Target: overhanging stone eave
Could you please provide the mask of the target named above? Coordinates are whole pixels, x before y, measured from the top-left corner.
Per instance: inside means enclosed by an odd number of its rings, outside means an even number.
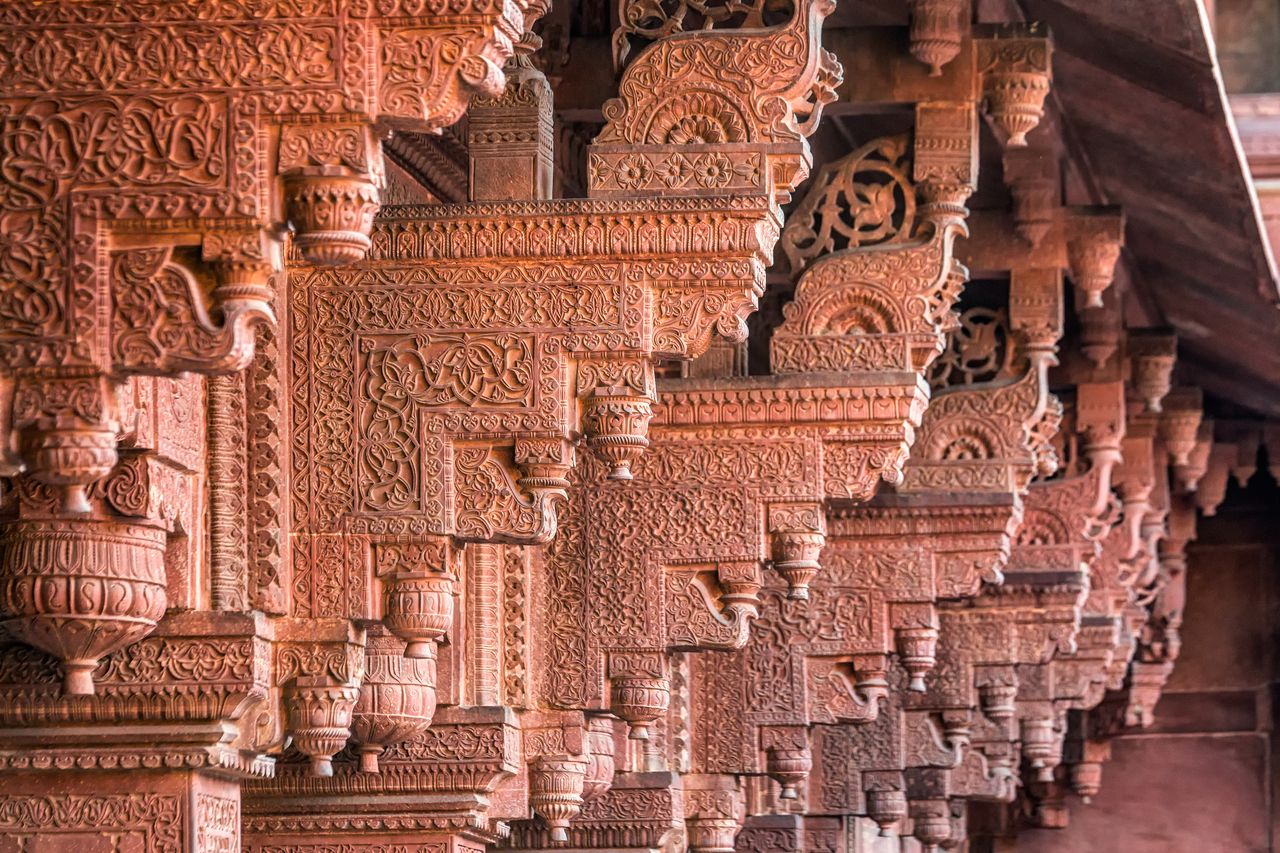
[[[1221,299],[1238,303],[1243,311],[1274,312],[1280,299],[1280,286],[1274,256],[1268,243],[1258,199],[1223,84],[1207,18],[1196,0],[1179,0],[1173,3],[1142,2],[1126,20],[1143,20],[1143,32],[1179,32],[1190,21],[1191,48],[1138,39],[1132,30],[1121,30],[1105,9],[1080,9],[1081,3],[1058,0],[1029,0],[1023,5],[1029,19],[1045,22],[1055,34],[1055,96],[1106,201],[1119,204],[1138,217],[1149,236],[1165,230],[1175,243],[1179,222],[1202,218],[1201,200],[1196,193],[1184,193],[1170,200],[1171,208],[1157,212],[1136,200],[1148,198],[1151,172],[1120,168],[1124,151],[1111,158],[1092,127],[1143,139],[1144,157],[1157,167],[1164,153],[1177,162],[1189,147],[1214,153],[1198,160],[1197,183],[1210,182],[1233,198],[1232,211],[1223,213],[1249,247],[1247,259],[1227,251],[1218,241],[1202,240],[1194,247],[1180,246],[1178,251],[1200,253],[1207,268],[1238,271],[1209,283]],[[1167,121],[1174,100],[1154,86],[1151,69],[1160,67],[1159,56],[1177,54],[1179,70],[1189,76],[1178,88],[1196,94],[1179,98],[1176,106],[1201,121]],[[1159,239],[1127,253],[1138,272],[1134,283],[1160,303]],[[1205,377],[1207,392],[1256,409],[1259,397],[1248,400],[1240,396],[1240,388]],[[1280,398],[1280,369],[1257,378],[1271,399]],[[1240,349],[1235,329],[1214,328],[1209,331],[1228,348]],[[1099,54],[1094,48],[1098,38],[1125,41],[1131,48]],[[1182,317],[1166,316],[1177,332],[1201,338],[1202,329],[1186,328]],[[1143,120],[1153,114],[1167,117],[1161,121]]]

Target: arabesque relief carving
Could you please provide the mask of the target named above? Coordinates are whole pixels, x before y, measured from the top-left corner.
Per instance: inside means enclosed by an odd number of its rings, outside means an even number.
[[[598,479],[614,490],[617,512],[625,513],[651,465],[656,359],[697,356],[716,334],[739,341],[764,285],[764,266],[781,224],[780,205],[810,167],[806,142],[840,67],[820,46],[819,26],[830,8],[806,1],[769,27],[668,34],[630,58],[603,130],[588,151],[588,200],[550,199],[553,156],[550,86],[526,58],[537,39],[527,34],[517,46],[504,94],[475,101],[468,117],[472,202],[385,209],[375,225],[370,258],[341,270],[305,263],[291,265],[288,286],[293,454],[292,622],[308,625],[327,615],[380,622],[404,643],[405,662],[420,661],[419,704],[410,727],[357,716],[353,724],[364,770],[380,770],[373,780],[327,744],[293,743],[333,777],[307,778],[301,766],[282,766],[275,781],[251,785],[249,837],[302,832],[311,799],[403,789],[433,792],[414,819],[453,840],[493,844],[509,831],[503,820],[536,816],[555,844],[610,791],[615,761],[611,721],[586,712],[614,709],[642,735],[661,696],[642,640],[612,641],[610,704],[542,701],[541,672],[516,677],[508,665],[530,666],[548,627],[532,613],[543,609],[520,547],[552,541],[567,549],[580,537],[565,497],[575,479]],[[671,629],[659,628],[659,643],[733,642],[751,617],[754,577],[744,564],[710,582],[695,568],[666,597]],[[481,765],[419,750],[418,742],[493,724],[495,760]],[[909,419],[911,400],[872,412],[851,396],[849,419]],[[492,659],[513,628],[538,638],[500,662]],[[741,52],[742,66],[718,71],[698,57],[725,49]],[[804,506],[779,505],[774,514],[787,533],[805,522]],[[690,504],[668,502],[660,509],[680,524],[696,519]],[[494,614],[510,600],[509,581],[526,597],[519,612]],[[323,727],[341,730],[346,719],[337,714]],[[371,645],[367,649],[366,680],[375,671]],[[639,541],[616,543],[618,559]],[[515,683],[495,683],[501,668]],[[724,593],[726,613],[711,604]]]
[[[1181,649],[1188,544],[1267,449],[1280,458],[1280,427],[1222,415],[1221,394],[1179,363],[1179,336],[1138,304],[1124,214],[1099,199],[1052,87],[1054,43],[1041,23],[1003,22],[970,0],[901,0],[896,26],[827,26],[834,0],[601,0],[553,7],[547,0],[200,0],[52,0],[0,8],[0,468],[0,830],[26,849],[75,843],[160,853],[471,853],[560,850],[644,853],[854,853],[877,835],[926,851],[962,849],[980,810],[1014,826],[1063,827],[1071,795],[1096,796],[1116,734],[1149,725]]]

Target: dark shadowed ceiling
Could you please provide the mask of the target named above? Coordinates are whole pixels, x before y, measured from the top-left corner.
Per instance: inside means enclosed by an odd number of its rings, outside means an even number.
[[[1173,328],[1180,335],[1179,379],[1202,386],[1213,407],[1235,413],[1241,408],[1280,418],[1280,295],[1252,186],[1230,116],[1206,21],[1197,0],[973,0],[978,22],[1037,21],[1047,25],[1054,39],[1054,89],[1040,133],[1059,133],[1068,156],[1066,203],[1123,205],[1127,216],[1126,247],[1120,280],[1128,326]],[[548,40],[549,49],[568,47],[566,64],[555,75],[560,119],[593,127],[603,101],[614,93],[609,43],[616,0],[581,0],[554,8],[546,22],[570,37]],[[894,122],[893,115],[870,115],[858,105],[836,103],[813,142],[816,158],[839,157]],[[839,31],[870,27],[902,27],[907,23],[906,0],[842,0],[827,24],[830,45],[847,48],[856,42]],[[1004,206],[998,147],[984,142],[983,182],[974,206]],[[766,301],[756,327],[766,326],[786,288]],[[859,74],[858,56],[844,56],[847,74]]]

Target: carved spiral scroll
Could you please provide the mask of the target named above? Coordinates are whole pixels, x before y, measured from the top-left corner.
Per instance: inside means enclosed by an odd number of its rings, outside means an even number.
[[[900,241],[909,238],[914,230],[916,211],[915,191],[910,179],[909,136],[900,135],[874,140],[841,159],[827,164],[816,174],[808,192],[788,218],[781,239],[791,269],[795,274],[816,257],[840,250]]]

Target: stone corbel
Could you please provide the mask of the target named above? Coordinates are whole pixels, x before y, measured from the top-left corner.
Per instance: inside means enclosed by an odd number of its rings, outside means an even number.
[[[1041,391],[1036,408],[1027,420],[1029,424],[1035,424],[1042,420],[1050,405],[1048,369],[1058,363],[1057,345],[1063,329],[1063,305],[1061,272],[1052,268],[1027,268],[1012,270],[1009,297],[1009,326],[1019,337],[1023,353],[1030,363],[1030,371],[1038,378]],[[1051,471],[1042,473],[1048,477]]]
[[[1170,486],[1176,494],[1197,494],[1201,481],[1208,472],[1213,447],[1214,423],[1212,419],[1202,418],[1196,430],[1194,447],[1188,455],[1186,464],[1174,465],[1172,469]]]
[[[568,477],[576,462],[576,452],[573,444],[561,437],[549,438],[518,437],[515,443],[514,460],[522,475],[515,481],[519,489],[532,495],[534,504],[546,504],[549,499],[564,500],[570,483]]]
[[[297,750],[309,759],[311,775],[322,777],[333,776],[332,758],[345,747],[352,734],[352,722],[365,674],[366,652],[364,638],[347,620],[332,618],[321,620],[284,620],[279,629],[280,640],[275,647],[274,682],[282,688],[286,720],[286,731]]]
[[[864,724],[874,722],[880,714],[882,703],[889,696],[890,687],[887,677],[887,656],[882,654],[855,655],[852,661],[845,662],[813,657],[806,657],[806,668],[811,691],[809,715],[812,722]]]
[[[1128,336],[1128,350],[1131,366],[1131,383],[1138,397],[1150,413],[1159,414],[1163,411],[1163,401],[1172,389],[1172,376],[1177,356],[1177,338],[1173,335],[1143,330],[1130,332]]]
[[[1061,763],[1064,731],[1051,704],[1040,702],[1020,703],[1020,735],[1022,756],[1035,773],[1035,780],[1039,782],[1052,781],[1055,768]]]
[[[1230,467],[1231,476],[1239,487],[1245,488],[1258,469],[1258,456],[1262,441],[1263,429],[1261,423],[1246,421],[1218,420],[1219,437],[1236,448],[1238,454]]]
[[[820,504],[772,504],[769,508],[768,526],[772,542],[772,566],[788,584],[788,598],[802,600],[809,599],[809,584],[821,567],[818,558],[826,540],[825,512]]]
[[[1122,520],[1125,544],[1121,558],[1126,561],[1136,560],[1140,555],[1143,545],[1141,526],[1149,508],[1155,486],[1156,454],[1155,438],[1159,421],[1150,416],[1130,418],[1122,445],[1122,460],[1115,470],[1113,478],[1122,503]]]
[[[1116,289],[1108,288],[1102,295],[1103,307],[1094,309],[1082,309],[1077,311],[1080,322],[1079,349],[1086,359],[1098,368],[1105,368],[1120,349],[1125,332],[1120,295]]]
[[[920,438],[905,471],[905,488],[911,492],[974,491],[1021,493],[1035,473],[1036,427],[1048,408],[1048,386],[1035,372],[1028,372],[1012,382],[989,387],[982,385],[952,387],[936,394],[923,420]]]
[[[1124,215],[1115,208],[1073,208],[1066,222],[1067,256],[1072,281],[1084,296],[1078,311],[1099,310],[1105,307],[1101,296],[1111,286],[1124,241]]]
[[[351,722],[351,740],[356,746],[361,772],[380,773],[378,756],[389,746],[409,741],[427,729],[433,719],[437,704],[437,660],[433,657],[410,657],[405,655],[405,642],[382,626],[372,626],[367,629],[364,676]]]
[[[718,563],[713,578],[710,572],[673,569],[668,572],[665,607],[668,630],[666,639],[670,648],[680,650],[732,651],[743,648],[748,641],[750,624],[759,616],[760,599],[758,594],[762,584],[761,570],[758,561],[725,561]]]
[[[1158,436],[1168,454],[1169,464],[1175,468],[1190,465],[1195,451],[1203,414],[1203,401],[1200,389],[1191,387],[1180,387],[1172,390],[1166,395],[1159,420]]]
[[[970,749],[965,752],[959,765],[951,771],[953,793],[975,801],[998,802],[1008,802],[1013,800],[1016,792],[1016,779],[1010,768],[990,760],[982,749]]]
[[[985,666],[976,668],[975,680],[981,711],[993,721],[1000,722],[1012,719],[1016,712],[1016,700],[1019,683],[1015,668],[1009,664],[1002,666]]]
[[[608,793],[584,801],[579,814],[567,830],[569,848],[575,850],[601,849],[618,850],[666,850],[678,836],[683,840],[683,801],[680,777],[670,773],[650,772],[618,773]],[[504,849],[533,853],[565,846],[563,842],[552,842],[546,829],[534,821],[520,821],[512,826],[511,839],[503,845]]]
[[[469,3],[450,8],[448,15],[403,2],[387,2],[377,7],[381,14],[370,22],[376,30],[376,48],[370,51],[379,57],[377,101],[379,129],[434,131],[457,124],[474,99],[500,96],[505,84],[504,70],[521,38],[547,10],[549,4],[541,0],[506,0],[498,4]]]
[[[649,446],[648,433],[656,396],[652,365],[647,361],[593,361],[581,362],[578,371],[578,393],[582,403],[582,423],[587,446],[609,469],[608,478],[615,480],[628,480],[632,478],[631,467],[638,455]]]
[[[595,801],[606,795],[612,786],[618,766],[617,755],[617,744],[615,738],[615,718],[605,715],[593,715],[587,717],[585,742],[588,765],[585,776],[582,796],[585,801]]]
[[[1051,60],[1053,44],[1038,24],[995,28],[977,39],[977,70],[980,76],[988,114],[1010,147],[1026,146],[1026,135],[1038,125],[1044,114],[1044,103],[1050,89],[1052,77]]]
[[[951,710],[936,713],[928,711],[910,710],[904,712],[903,724],[906,741],[907,766],[917,768],[951,769],[958,766],[970,745],[973,731],[971,714],[967,711]]]
[[[799,726],[761,726],[760,731],[760,746],[765,758],[763,765],[767,773],[781,788],[779,795],[780,800],[799,799],[802,787],[807,785],[813,764],[808,727]]]
[[[455,538],[462,542],[536,544],[546,542],[554,536],[557,526],[556,506],[565,498],[564,488],[555,482],[536,481],[526,490],[525,484],[530,482],[523,466],[513,465],[506,449],[458,444],[448,453],[453,469],[451,480],[454,507],[453,528]]]
[[[452,545],[444,538],[432,537],[418,540],[393,540],[376,542],[372,545],[374,573],[382,582],[382,623],[392,634],[407,642],[403,654],[409,658],[431,660],[436,659],[436,646],[453,629],[455,608],[456,580],[452,570],[455,560]]]
[[[935,77],[942,75],[942,68],[959,55],[962,43],[969,33],[970,0],[913,0],[910,4],[910,53],[919,61],[928,67],[930,76]]]
[[[168,466],[194,464],[183,444],[155,434],[157,427],[176,416],[198,416],[198,412],[164,410],[164,416],[147,411],[146,423],[129,424],[125,450],[117,447],[121,419],[144,420],[133,409],[133,385],[116,386],[97,374],[71,379],[34,379],[17,383],[12,414],[19,445],[28,461],[28,472],[15,481],[14,517],[3,525],[0,571],[0,595],[9,634],[62,660],[66,695],[92,695],[93,673],[100,659],[150,634],[169,604],[166,554],[169,534],[191,536],[198,521],[197,499],[179,471]],[[190,576],[174,576],[174,597],[179,606],[190,608],[196,599]],[[182,409],[201,388],[186,383],[165,405]],[[179,459],[161,464],[157,456],[158,447]]]
[[[1070,654],[1076,652],[1082,609],[1089,587],[1088,566],[1077,565],[1066,571],[1056,572],[1021,572],[1007,576],[1005,586],[991,594],[1003,599],[999,606],[1011,609],[1014,621],[1019,652],[1019,661],[1028,664],[1048,663],[1057,653]]]
[[[1110,526],[1103,518],[1111,512],[1113,473],[1122,460],[1122,445],[1126,428],[1126,416],[1124,386],[1121,382],[1099,383],[1077,384],[1075,412],[1076,430],[1083,438],[1081,450],[1089,463],[1089,472],[1096,488],[1085,509],[1087,528],[1085,535],[1093,541],[1102,537]]]
[[[371,65],[353,78],[376,74],[363,91],[347,93],[341,102],[346,109],[327,114],[286,115],[280,123],[275,172],[282,178],[284,212],[295,231],[295,244],[311,264],[343,264],[360,260],[370,248],[370,234],[385,178],[380,136],[397,129],[419,131],[437,129],[456,123],[474,96],[498,96],[505,83],[502,68],[520,34],[546,7],[542,4],[524,4],[507,0],[495,6],[458,8],[446,16],[390,6],[378,8],[382,16],[347,24],[347,54],[365,59]],[[369,110],[376,121],[350,121],[350,115]]]
[[[608,657],[607,676],[609,683],[610,710],[628,724],[630,740],[649,741],[651,726],[666,715],[671,703],[671,682],[665,653],[660,651],[635,650],[611,652]]]
[[[980,756],[982,760],[977,767],[982,773],[975,778],[968,775],[973,768],[968,759],[951,774],[956,793],[972,793],[975,799],[985,798],[995,802],[1011,802],[1015,799],[1020,781],[1019,764],[1021,759],[1018,741],[1020,728],[1016,713],[1007,718],[998,721],[980,717],[974,733],[973,745],[965,757]]]
[[[922,694],[926,689],[925,676],[932,671],[937,661],[937,648],[939,636],[938,621],[931,608],[917,605],[899,605],[892,608],[892,624],[899,664],[909,676],[908,690]]]
[[[1111,741],[1087,739],[1080,737],[1067,741],[1066,759],[1070,766],[1069,780],[1073,791],[1087,804],[1100,792],[1104,766],[1111,758]]]
[[[912,836],[919,842],[924,853],[938,853],[942,845],[950,840],[952,835],[952,825],[949,800],[945,798],[925,797],[922,791],[920,796],[910,797],[912,783],[908,782],[908,812],[912,826]]]
[[[345,745],[350,738],[352,717],[359,694],[359,687],[333,683],[324,678],[300,677],[284,692],[289,721],[288,731],[296,748],[310,759],[311,772],[316,776],[327,777],[333,775],[332,759]]]
[[[201,285],[185,265],[174,261],[171,247],[124,250],[113,255],[110,266],[112,301],[109,328],[102,331],[108,344],[102,367],[60,368],[29,374],[3,389],[13,394],[6,425],[16,437],[17,454],[30,479],[61,494],[60,503],[5,527],[8,541],[0,576],[11,633],[62,659],[68,665],[65,689],[74,696],[93,693],[92,673],[99,658],[149,634],[166,609],[165,534],[174,524],[152,511],[143,469],[127,465],[115,479],[108,478],[120,458],[122,399],[133,391],[107,377],[181,370],[209,373],[239,370],[253,354],[255,325],[273,320],[267,287],[259,280],[237,283],[225,279],[212,287],[221,304],[207,305]],[[68,584],[61,595],[44,594],[37,602],[31,580],[54,574],[53,584]],[[191,589],[175,590],[180,606],[192,606]],[[79,569],[69,574],[54,571],[50,559]],[[148,435],[152,447],[174,440],[170,435]],[[194,516],[186,519],[185,535],[196,535]],[[89,491],[99,482],[102,498],[92,503]],[[221,313],[222,326],[214,325],[210,311]],[[76,629],[90,622],[94,630]]]
[[[117,445],[121,428],[118,387],[104,375],[96,373],[50,377],[25,376],[15,384],[11,427],[16,435],[18,449],[28,476],[55,491],[60,497],[58,513],[71,519],[86,516],[93,511],[88,496],[90,485],[108,475],[118,461]]]
[[[745,794],[735,777],[725,775],[685,774],[682,778],[682,796],[685,830],[687,835],[689,853],[718,853],[735,850],[735,840],[745,820]]]
[[[523,758],[529,769],[529,807],[546,824],[551,844],[567,843],[570,824],[580,814],[585,798],[587,776],[592,760],[586,735],[585,720],[579,712],[528,712],[521,719]]]
[[[894,828],[908,817],[908,804],[906,794],[906,784],[901,771],[867,771],[862,774],[867,816],[878,825],[880,837],[892,837]]]
[[[333,265],[352,263],[361,260],[370,249],[373,218],[380,204],[379,189],[384,182],[381,145],[371,126],[353,123],[304,122],[281,126],[277,168],[282,179],[285,214],[295,230],[294,243],[300,253],[311,263]]]
[[[199,259],[213,271],[214,281],[208,306],[200,295],[201,283],[195,278],[189,305],[181,305],[183,294],[177,286],[181,274],[194,278],[192,269],[174,260],[173,250],[151,250],[154,254],[132,259],[128,253],[118,253],[113,281],[134,288],[143,287],[168,316],[153,320],[149,342],[183,340],[191,352],[183,353],[181,348],[162,357],[167,363],[161,368],[168,372],[180,370],[208,373],[242,370],[254,355],[254,329],[274,329],[277,321],[272,307],[276,299],[275,275],[283,266],[280,244],[255,229],[206,231],[202,237]],[[135,278],[150,264],[157,270],[145,286]],[[174,320],[180,318],[185,325],[197,327],[178,335]],[[126,347],[116,343],[117,370]],[[213,327],[211,317],[220,315],[221,327]],[[147,372],[157,366],[148,359]],[[135,327],[129,333],[136,339],[139,334]],[[210,345],[214,335],[218,341],[216,348]],[[131,307],[135,313],[141,306],[136,302]],[[163,319],[165,328],[153,325]],[[136,291],[130,296],[144,296]]]
[[[1132,663],[1129,675],[1127,703],[1125,713],[1125,725],[1134,728],[1146,728],[1151,726],[1155,719],[1154,711],[1173,668],[1173,661],[1162,661],[1150,663],[1139,660]]]
[[[766,196],[773,208],[789,199],[790,191],[807,176],[812,161],[805,136],[815,129],[823,104],[831,102],[843,71],[833,55],[821,47],[821,22],[835,9],[831,0],[799,0],[791,20],[779,26],[761,27],[762,20],[742,29],[706,29],[681,32],[686,7],[652,27],[654,16],[634,13],[629,2],[622,2],[614,44],[615,63],[625,66],[616,97],[602,107],[607,124],[591,148],[589,167],[590,196],[663,195],[670,193],[672,177],[687,169],[703,177],[696,192],[702,196],[745,192]],[[770,56],[770,73],[726,81],[713,58],[724,54]],[[631,39],[653,40],[633,58],[629,58]],[[689,144],[715,142],[715,152],[694,151]],[[633,164],[643,158],[645,165],[637,173]],[[677,76],[668,70],[676,66],[685,71]]]

